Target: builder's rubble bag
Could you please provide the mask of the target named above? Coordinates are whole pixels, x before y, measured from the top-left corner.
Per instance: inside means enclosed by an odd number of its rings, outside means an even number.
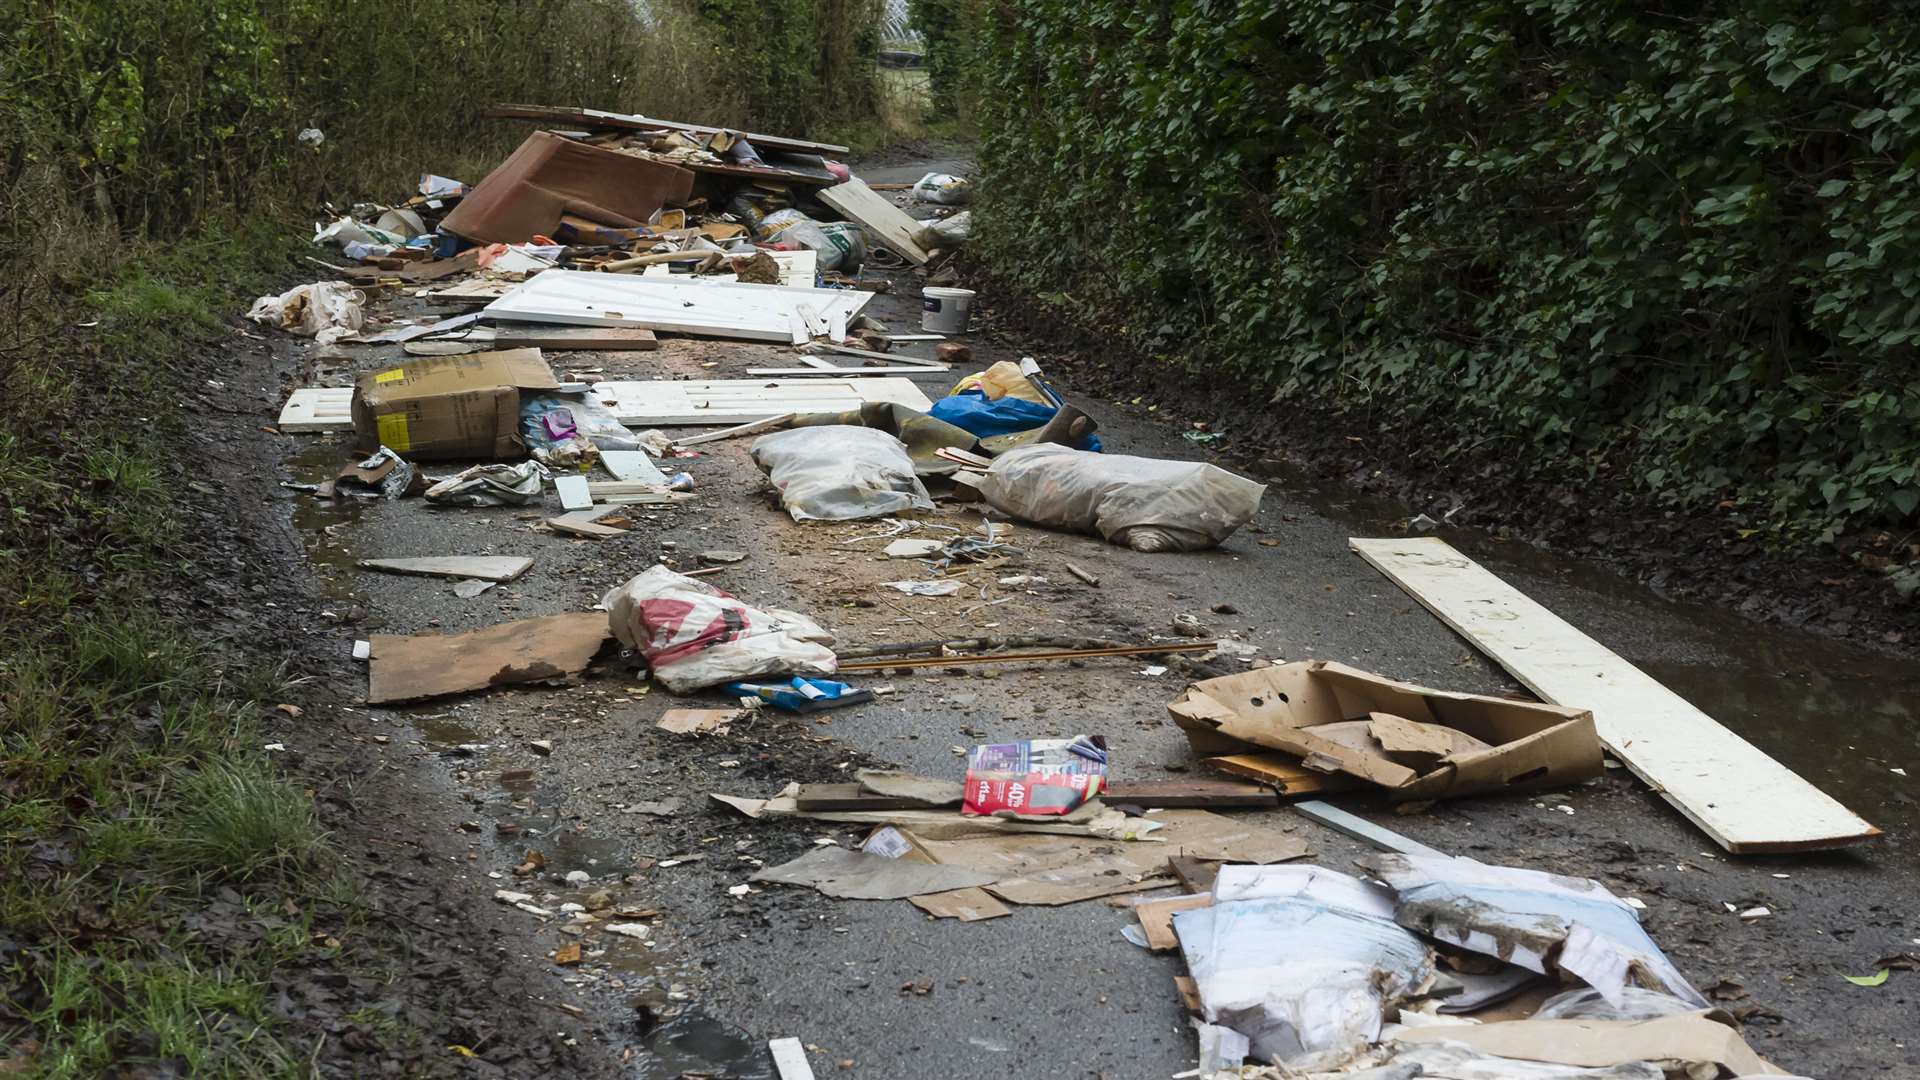
[[[1055,444],[1035,444],[1014,449],[996,458],[977,488],[990,505],[1010,515],[1035,524],[1097,533],[1109,541],[1141,551],[1198,550],[1216,546],[1253,517],[1265,486],[1202,462],[1170,461],[1076,450]]]
[[[777,609],[757,609],[720,590],[657,565],[608,593],[603,600],[614,636],[624,645],[643,653],[655,677],[672,693],[684,693],[722,683],[773,674],[829,675],[837,669],[831,635],[804,615]]]
[[[783,505],[795,520],[843,520],[895,516],[909,509],[932,510],[932,500],[917,476],[913,462],[901,441],[883,430],[851,425],[798,427],[765,435],[754,442],[750,454],[778,491]]]

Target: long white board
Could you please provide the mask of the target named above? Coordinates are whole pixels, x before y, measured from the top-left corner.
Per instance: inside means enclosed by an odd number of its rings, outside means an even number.
[[[804,303],[825,319],[837,314],[850,319],[872,298],[872,292],[749,284],[689,284],[672,278],[576,271],[551,270],[532,277],[486,307],[490,319],[589,326],[623,326],[700,335],[791,343],[791,321]]]
[[[1601,742],[1631,770],[1727,850],[1738,853],[1790,852],[1847,846],[1876,836],[1880,830],[1655,680],[1438,538],[1350,539],[1350,547],[1547,702],[1592,710]]]
[[[794,379],[613,381],[594,384],[594,392],[624,425],[635,427],[742,423],[783,414],[837,413],[854,410],[869,402],[895,402],[923,412],[931,408],[930,400],[914,383],[904,377],[837,380]]]

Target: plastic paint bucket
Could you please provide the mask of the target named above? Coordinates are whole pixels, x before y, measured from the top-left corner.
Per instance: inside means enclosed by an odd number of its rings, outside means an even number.
[[[932,286],[928,286],[923,289],[922,329],[930,332],[963,334],[968,331],[971,302],[975,295],[973,290]]]

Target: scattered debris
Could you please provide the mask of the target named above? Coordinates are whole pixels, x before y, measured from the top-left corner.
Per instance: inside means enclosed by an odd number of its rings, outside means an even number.
[[[677,708],[668,710],[655,725],[658,729],[677,734],[712,733],[724,733],[730,723],[744,715],[740,709],[687,709]]]
[[[438,557],[361,559],[357,565],[362,568],[403,575],[423,575],[475,579],[491,582],[510,582],[521,576],[534,563],[532,558],[501,556],[444,556]]]
[[[836,666],[831,636],[808,618],[793,612],[751,607],[720,590],[657,565],[608,593],[603,601],[614,634],[624,646],[641,651],[656,678],[672,692],[684,693],[711,685],[772,673],[833,674]]]

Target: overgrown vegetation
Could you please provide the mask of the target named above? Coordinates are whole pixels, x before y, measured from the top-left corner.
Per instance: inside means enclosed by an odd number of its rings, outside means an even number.
[[[865,0],[819,5],[697,5],[690,0],[571,0],[518,4],[281,0],[0,0],[0,568],[0,1071],[80,1078],[116,1075],[134,1062],[193,1077],[306,1076],[309,1047],[286,1045],[267,993],[276,966],[330,944],[309,939],[309,902],[318,892],[344,902],[309,795],[280,775],[261,750],[259,709],[274,698],[272,679],[237,686],[178,611],[158,612],[155,596],[193,576],[195,555],[172,493],[194,477],[171,451],[190,418],[176,411],[188,356],[220,337],[241,301],[284,279],[301,240],[290,232],[324,203],[403,194],[423,170],[476,179],[524,136],[526,125],[477,119],[478,108],[497,99],[592,106],[802,133],[871,124],[875,103]]]
[[[960,49],[983,123],[979,253],[1006,279],[1097,312],[1125,312],[1125,331],[1147,351],[1245,375],[1286,400],[1334,407],[1378,424],[1426,430],[1435,455],[1521,477],[1630,488],[1679,508],[1725,516],[1728,531],[1790,548],[1826,545],[1879,526],[1905,534],[1920,518],[1920,30],[1889,4],[1777,2],[1672,6],[1532,0],[1128,4],[1101,0],[999,0]]]

